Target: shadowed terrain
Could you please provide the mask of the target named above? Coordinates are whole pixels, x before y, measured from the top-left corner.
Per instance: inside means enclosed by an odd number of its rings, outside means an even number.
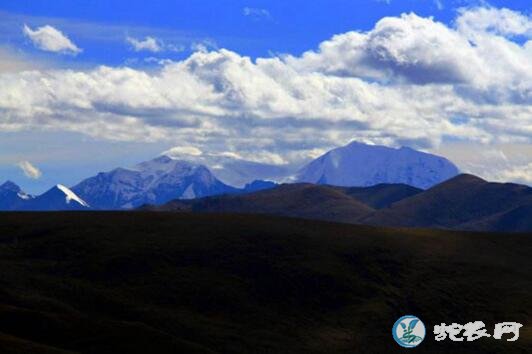
[[[532,205],[532,188],[523,185],[508,183],[491,183],[473,175],[463,174],[440,184],[423,192],[397,202],[388,207],[363,218],[358,222],[377,225],[417,227],[435,227],[461,229],[473,229],[499,231],[507,230],[514,231],[532,231],[532,215],[529,210]]]
[[[183,211],[229,213],[243,213],[266,214],[315,219],[319,219],[342,222],[350,222],[368,214],[375,209],[353,198],[345,193],[346,188],[308,184],[284,184],[275,188],[242,195],[231,195],[215,196],[190,200],[175,200],[161,206],[146,207],[149,209],[167,211]]]
[[[396,319],[405,314],[418,315],[427,326],[427,338],[415,351],[421,353],[528,353],[532,344],[532,297],[531,237],[526,234],[490,234],[424,230],[389,229],[268,216],[133,212],[73,212],[69,213],[0,213],[0,347],[2,353],[379,353],[404,352],[392,339],[391,328]],[[524,324],[519,341],[508,342],[485,338],[471,343],[436,342],[431,332],[435,323],[463,323],[483,320],[492,334],[495,322],[514,321]]]
[[[270,189],[243,195],[224,195],[188,200],[175,200],[160,206],[144,206],[145,210],[210,213],[215,212],[255,213],[306,218],[310,219],[380,226],[436,228],[461,230],[523,232],[532,232],[532,188],[524,185],[508,183],[492,183],[472,175],[462,174],[429,189],[423,190],[403,184],[381,184],[369,187],[344,187],[308,184],[286,184]]]

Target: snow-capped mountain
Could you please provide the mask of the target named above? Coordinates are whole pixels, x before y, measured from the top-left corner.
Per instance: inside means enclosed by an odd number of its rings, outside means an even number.
[[[0,186],[0,210],[8,211],[9,210],[16,210],[19,208],[29,200],[30,200],[34,197],[31,196],[22,191],[20,187],[11,181],[7,181]]]
[[[369,186],[381,183],[402,183],[425,189],[457,175],[459,171],[455,165],[445,158],[404,147],[397,149],[382,146],[361,144],[355,141],[345,146],[334,149],[314,160],[302,168],[295,177],[295,181],[343,186]]]
[[[43,194],[35,197],[22,191],[19,186],[9,180],[0,186],[0,210],[7,211],[49,211],[72,210],[87,210],[91,207],[73,192],[65,186],[58,184]]]
[[[42,194],[25,202],[19,210],[46,211],[73,210],[89,210],[91,206],[68,188],[63,185],[59,184]]]
[[[173,159],[164,155],[155,159],[141,163],[131,168],[118,168],[109,172],[103,172],[84,180],[72,188],[74,192],[96,209],[125,209],[134,208],[146,204],[160,204],[175,199],[187,199],[227,193],[234,193],[237,189],[220,182],[205,166],[186,161]]]

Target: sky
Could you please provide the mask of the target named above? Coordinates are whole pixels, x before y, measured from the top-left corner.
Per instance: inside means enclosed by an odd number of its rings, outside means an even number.
[[[396,147],[407,146],[447,157],[462,170],[490,180],[532,184],[532,7],[529,1],[404,0],[249,1],[91,0],[68,1],[4,0],[0,2],[0,180],[13,180],[29,193],[41,193],[58,182],[70,186],[98,172],[129,166],[165,153],[174,157],[203,162],[217,172],[229,160],[295,169],[324,152],[354,140]]]

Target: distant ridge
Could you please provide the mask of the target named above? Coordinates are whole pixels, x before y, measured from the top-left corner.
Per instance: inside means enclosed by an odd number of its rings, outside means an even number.
[[[345,193],[350,196],[376,209],[381,209],[387,207],[396,202],[405,198],[421,193],[424,190],[404,184],[378,184],[370,187],[349,187],[345,189]]]
[[[404,184],[380,184],[375,186],[350,188],[324,185],[302,184],[287,184],[271,189],[243,195],[228,195],[190,200],[175,200],[162,206],[144,206],[148,210],[185,212],[246,213],[269,214],[376,226],[437,228],[485,231],[512,231],[519,232],[532,231],[532,187],[509,183],[491,183],[472,175],[462,174],[424,191]]]
[[[31,196],[22,191],[19,186],[9,181],[0,186],[0,211],[57,211],[80,210],[89,210],[91,206],[83,200],[68,188],[60,184],[53,187],[41,195],[37,196]]]
[[[356,219],[372,211],[372,208],[350,197],[338,189],[333,187],[308,184],[284,184],[275,188],[242,195],[229,195],[203,198],[189,201],[181,200],[175,200],[162,206],[145,207],[144,209],[166,211],[180,211],[238,213],[245,213],[266,214],[346,222]]]

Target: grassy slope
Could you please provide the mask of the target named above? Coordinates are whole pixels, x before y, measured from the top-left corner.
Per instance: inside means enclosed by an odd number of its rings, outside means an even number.
[[[346,194],[342,188],[327,186],[307,184],[285,184],[273,189],[265,190],[254,193],[241,195],[229,195],[217,196],[188,200],[174,200],[165,205],[152,207],[156,210],[163,210],[205,212],[243,213],[266,214],[344,222],[352,222],[373,211],[372,208]]]
[[[368,187],[352,187],[344,188],[346,194],[375,209],[381,209],[387,207],[396,202],[423,192],[423,190],[415,187],[404,184],[380,184]]]
[[[531,205],[532,201],[532,188],[522,185],[507,183],[490,183],[472,175],[462,174],[435,186],[423,192],[396,202],[389,208],[379,210],[363,218],[359,221],[365,224],[402,226],[455,228],[462,229],[462,225],[467,225],[468,228],[481,228],[484,220],[510,211],[517,207]],[[524,222],[527,215],[522,215],[519,220]],[[486,223],[485,228],[491,223]]]
[[[416,353],[527,353],[532,345],[532,297],[531,237],[524,234],[483,234],[422,230],[384,229],[304,220],[248,215],[221,215],[130,212],[126,213],[50,213],[0,214],[0,346],[2,353],[210,353],[380,353],[403,352],[391,338],[391,325],[402,314],[415,314],[422,318],[430,332],[434,324],[483,320],[491,333],[494,322],[517,321],[526,325],[518,342],[507,342],[485,339],[471,343],[435,342],[431,333]]]

